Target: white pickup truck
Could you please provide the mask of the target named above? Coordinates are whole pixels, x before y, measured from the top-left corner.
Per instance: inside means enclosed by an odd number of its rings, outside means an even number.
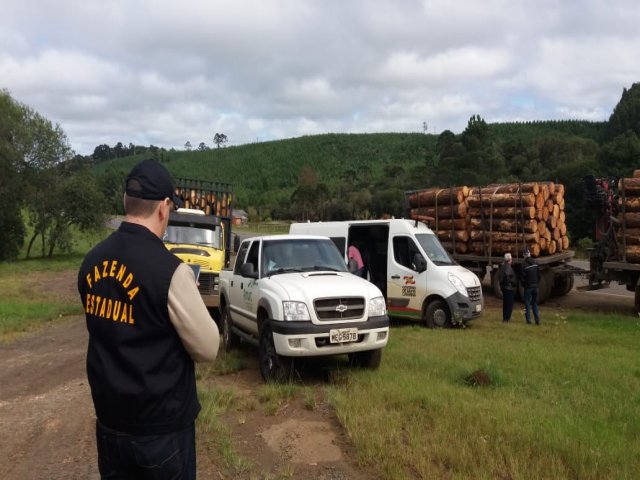
[[[258,347],[261,373],[265,381],[282,381],[290,379],[293,373],[293,358],[347,354],[352,365],[374,369],[379,366],[383,348],[387,344],[389,333],[389,320],[383,295],[375,285],[350,273],[342,256],[329,238],[317,236],[278,235],[245,239],[240,245],[233,270],[225,269],[220,272],[220,294],[221,334],[225,350],[230,350],[240,338]]]

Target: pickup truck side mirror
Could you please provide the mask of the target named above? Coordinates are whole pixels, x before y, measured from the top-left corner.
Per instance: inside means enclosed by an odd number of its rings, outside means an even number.
[[[355,274],[358,269],[358,265],[357,261],[353,259],[349,259],[347,266],[348,266],[348,271],[353,274]]]
[[[419,253],[415,253],[412,262],[413,269],[419,273],[426,271],[427,267],[427,263],[423,256]]]
[[[255,271],[252,263],[245,263],[241,266],[240,271],[240,275],[244,277],[253,278],[257,279],[258,277],[258,272]]]

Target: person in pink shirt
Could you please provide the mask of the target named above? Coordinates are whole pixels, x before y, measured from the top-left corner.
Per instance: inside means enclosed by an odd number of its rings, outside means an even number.
[[[363,260],[359,249],[353,244],[348,247],[348,259],[356,262],[358,270],[354,274],[363,278],[365,278],[366,274]]]

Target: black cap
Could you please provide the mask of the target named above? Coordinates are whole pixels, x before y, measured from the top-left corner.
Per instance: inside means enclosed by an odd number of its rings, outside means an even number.
[[[528,248],[524,248],[523,252],[523,256],[525,257],[529,257],[531,254],[529,249]]]
[[[125,191],[128,196],[149,200],[163,200],[167,198],[171,199],[176,207],[182,207],[182,202],[176,195],[171,176],[165,167],[157,161],[152,159],[148,159],[142,161],[133,167],[126,180]]]

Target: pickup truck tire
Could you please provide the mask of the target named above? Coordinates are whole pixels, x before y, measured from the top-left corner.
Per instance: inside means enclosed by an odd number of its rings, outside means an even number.
[[[382,354],[382,349],[377,349],[368,351],[356,352],[348,354],[349,362],[351,366],[359,368],[365,368],[369,369],[374,370],[378,368],[381,362]]]
[[[267,319],[262,325],[260,329],[259,348],[259,355],[260,371],[264,381],[268,382],[283,383],[291,380],[293,375],[293,359],[279,355],[276,351],[273,339],[273,335],[270,323]]]
[[[441,300],[435,300],[430,302],[425,310],[424,320],[428,328],[436,328],[451,327],[451,315],[445,302]]]
[[[232,327],[230,313],[230,307],[227,303],[223,308],[220,309],[220,316],[221,334],[223,347],[225,352],[227,352],[235,348],[239,345],[239,338],[236,334],[232,332],[231,327]]]

